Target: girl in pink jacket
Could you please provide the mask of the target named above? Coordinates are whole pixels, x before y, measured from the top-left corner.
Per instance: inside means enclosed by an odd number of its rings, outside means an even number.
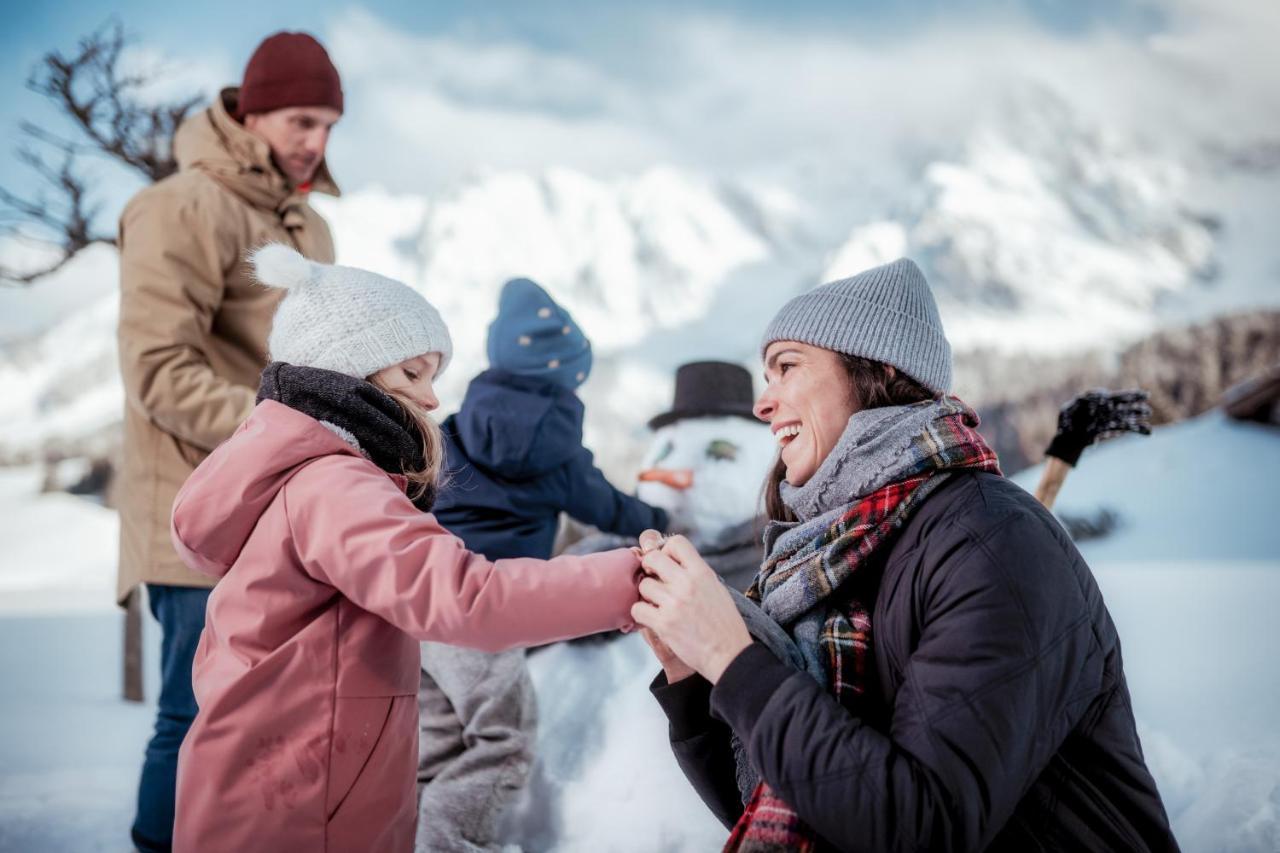
[[[252,416],[196,469],[175,500],[171,538],[188,566],[217,577],[192,673],[199,710],[179,756],[174,849],[181,851],[411,851],[414,837],[418,721],[419,641],[434,640],[492,651],[629,627],[639,561],[630,549],[576,558],[488,560],[469,552],[428,513],[442,456],[439,430],[426,414],[438,405],[431,384],[451,358],[450,335],[433,306],[406,285],[361,270],[316,264],[282,245],[258,250],[251,259],[263,284],[286,288],[268,344],[272,354]]]

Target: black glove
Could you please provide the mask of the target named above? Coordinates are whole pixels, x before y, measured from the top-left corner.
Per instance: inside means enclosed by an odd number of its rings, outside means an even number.
[[[1045,454],[1055,457],[1074,467],[1085,449],[1095,441],[1124,433],[1150,434],[1151,410],[1148,393],[1138,389],[1112,393],[1099,388],[1077,398],[1060,410],[1057,431]]]

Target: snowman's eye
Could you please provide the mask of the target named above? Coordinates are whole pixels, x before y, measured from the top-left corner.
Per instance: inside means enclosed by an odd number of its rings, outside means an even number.
[[[653,462],[653,466],[657,466],[668,457],[669,457],[674,450],[674,443],[670,441],[667,441],[658,455]]]
[[[706,450],[706,458],[721,461],[730,461],[735,460],[738,452],[738,446],[728,440],[720,439],[716,439],[709,443]]]

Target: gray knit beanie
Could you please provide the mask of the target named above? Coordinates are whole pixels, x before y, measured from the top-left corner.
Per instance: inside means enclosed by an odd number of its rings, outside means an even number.
[[[325,369],[361,379],[405,360],[433,352],[442,354],[437,376],[442,374],[452,355],[451,335],[437,311],[421,294],[401,282],[365,270],[310,261],[291,248],[281,244],[269,244],[254,251],[250,258],[258,282],[289,291],[276,310],[268,343],[271,359],[295,365]]]
[[[935,393],[949,393],[952,380],[952,357],[934,297],[921,270],[910,259],[903,258],[848,278],[828,283],[795,297],[782,307],[767,327],[762,344],[762,356],[772,342],[783,340],[795,341],[891,365]]]

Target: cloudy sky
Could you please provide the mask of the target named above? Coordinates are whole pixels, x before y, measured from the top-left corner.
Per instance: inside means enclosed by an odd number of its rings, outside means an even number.
[[[118,15],[135,39],[131,63],[165,69],[157,93],[211,92],[234,81],[260,38],[282,28],[311,31],[326,43],[343,76],[348,109],[330,147],[333,170],[347,190],[377,184],[393,191],[432,192],[455,184],[477,170],[565,165],[606,177],[664,163],[714,174],[876,172],[907,147],[926,148],[963,132],[967,122],[1009,93],[1010,81],[1053,88],[1094,121],[1146,135],[1154,147],[1189,138],[1274,139],[1280,110],[1280,78],[1272,47],[1280,29],[1280,5],[1253,0],[1111,0],[1007,0],[961,4],[918,1],[890,3],[650,2],[630,6],[582,2],[352,3],[326,0],[173,4],[148,0],[120,5]],[[72,49],[77,38],[107,20],[100,4],[77,0],[56,4],[28,3],[8,16],[0,41],[0,146],[13,150],[20,118],[51,121],[40,98],[22,87],[27,74],[49,48]],[[112,217],[133,184],[105,165],[98,166],[105,215]],[[0,160],[0,185],[30,190],[29,172],[8,155]]]

